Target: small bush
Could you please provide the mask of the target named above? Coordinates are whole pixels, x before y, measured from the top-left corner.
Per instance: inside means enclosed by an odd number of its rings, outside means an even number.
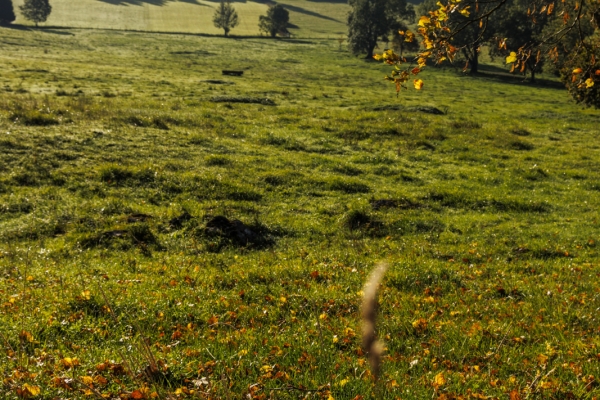
[[[129,170],[123,167],[115,165],[105,167],[100,170],[100,179],[102,182],[109,183],[117,185],[123,184],[129,180],[133,177],[133,173]]]
[[[451,208],[479,210],[484,209],[494,209],[498,211],[511,212],[525,212],[544,213],[550,211],[550,205],[544,202],[536,202],[511,199],[480,199],[469,196],[467,193],[455,192],[447,192],[437,191],[431,193],[424,198],[438,203],[442,206]]]
[[[418,140],[413,144],[409,147],[415,148],[417,149],[428,150],[432,151],[436,149],[435,145],[426,140]]]
[[[521,140],[514,140],[510,142],[509,143],[509,147],[515,150],[521,150],[525,151],[532,150],[534,149],[534,145],[529,142],[528,142]]]
[[[231,160],[228,158],[223,156],[217,155],[213,155],[206,157],[205,161],[207,166],[225,166],[231,164]]]
[[[414,107],[410,107],[406,108],[406,111],[411,112],[419,112],[436,115],[445,115],[445,112],[435,107],[431,106],[412,106]]]
[[[357,128],[355,129],[351,129],[338,132],[335,136],[342,139],[349,140],[363,140],[368,139],[370,135],[365,129]]]
[[[34,109],[29,111],[17,111],[11,114],[10,119],[16,123],[20,123],[27,126],[48,126],[60,124],[56,116],[50,113],[43,113]]]
[[[169,127],[167,123],[167,119],[160,117],[154,117],[152,120],[152,126],[153,126],[158,129],[167,130],[169,130]]]
[[[224,102],[225,103],[252,103],[273,106],[277,104],[272,100],[268,98],[255,97],[241,96],[215,96],[210,99],[211,102],[220,103]]]
[[[283,230],[270,228],[260,222],[256,222],[252,224],[246,224],[239,220],[234,219],[230,220],[223,216],[219,215],[209,219],[204,227],[198,226],[191,226],[189,230],[189,234],[205,241],[206,249],[211,252],[218,252],[227,247],[243,247],[249,249],[259,249],[269,247],[275,244],[275,237],[285,235]]]
[[[350,194],[361,193],[367,193],[371,191],[371,188],[367,185],[359,181],[355,180],[350,180],[336,179],[329,183],[328,188],[331,190],[339,191]]]
[[[526,129],[522,128],[515,128],[510,131],[510,132],[515,135],[524,137],[526,136],[530,136],[531,134],[531,132]]]
[[[264,145],[281,146],[285,145],[288,143],[288,139],[283,137],[277,136],[271,134],[267,134],[266,136],[259,138],[259,142]]]
[[[344,217],[343,224],[347,229],[352,231],[360,229],[366,229],[370,227],[374,224],[374,220],[366,213],[362,211],[356,210],[352,210]]]
[[[120,199],[111,198],[106,204],[101,207],[99,211],[101,215],[105,215],[107,216],[124,214],[131,213],[132,209],[128,206]]]
[[[529,170],[524,174],[524,178],[531,181],[536,181],[544,179],[549,177],[549,173],[540,168],[534,168]]]
[[[364,172],[362,170],[346,164],[343,164],[333,167],[333,171],[339,173],[350,176],[355,176],[360,175]]]
[[[116,94],[107,90],[105,90],[101,92],[100,95],[106,98],[113,98],[117,96]]]
[[[100,181],[117,186],[143,185],[147,185],[154,182],[156,177],[156,172],[149,168],[142,168],[134,170],[117,165],[108,165],[100,169]]]
[[[259,201],[262,199],[262,195],[255,191],[250,188],[242,187],[230,186],[232,187],[227,187],[225,194],[226,199],[237,201]]]
[[[0,203],[0,214],[4,213],[7,214],[27,214],[33,211],[33,205],[28,199],[22,198],[4,204]]]
[[[281,186],[286,184],[288,180],[286,176],[280,175],[268,175],[263,178],[265,183],[266,183],[273,186]]]
[[[454,121],[450,124],[453,128],[458,129],[470,129],[468,130],[477,129],[481,129],[482,125],[479,123],[475,121],[465,120],[457,120],[459,121]]]
[[[167,117],[158,116],[152,117],[148,117],[137,115],[130,115],[121,119],[124,123],[138,127],[149,128],[153,128],[165,130],[169,130],[168,122],[173,122],[173,120]]]
[[[192,134],[189,139],[189,143],[193,145],[197,145],[210,146],[213,142],[207,137],[197,134]]]
[[[443,132],[439,130],[436,130],[432,132],[428,132],[422,135],[427,140],[439,141],[443,141],[447,139],[447,137]]]
[[[142,223],[133,225],[125,229],[119,229],[111,230],[84,236],[78,239],[78,244],[83,248],[93,248],[97,247],[112,248],[120,250],[127,250],[135,247],[140,248],[145,251],[149,248],[160,249],[160,245],[156,237],[150,228],[146,223]]]

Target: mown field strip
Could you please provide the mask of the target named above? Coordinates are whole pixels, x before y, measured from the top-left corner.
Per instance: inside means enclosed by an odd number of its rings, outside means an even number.
[[[217,2],[204,0],[190,1],[141,1],[63,0],[55,0],[51,2],[53,9],[45,25],[85,28],[169,32],[195,33],[216,35],[223,34],[221,30],[215,28],[212,19]],[[288,0],[280,3],[288,7],[290,14],[290,21],[294,26],[289,30],[295,35],[301,37],[339,37],[347,32],[345,21],[349,8],[348,4],[337,2],[317,2],[305,0]],[[240,18],[240,24],[232,30],[231,35],[260,35],[258,28],[259,15],[265,15],[268,6],[264,3],[249,1],[233,2]],[[28,24],[17,11],[18,17],[16,23]],[[16,11],[24,0],[13,0]]]

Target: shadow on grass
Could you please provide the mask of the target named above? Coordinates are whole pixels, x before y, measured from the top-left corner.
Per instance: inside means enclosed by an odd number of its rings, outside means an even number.
[[[341,23],[342,22],[334,18],[312,11],[307,10],[301,7],[295,6],[288,4],[280,3],[287,10],[310,16]],[[270,6],[277,4],[277,1],[267,0],[254,0],[254,2],[264,4]],[[248,0],[233,0],[232,3],[239,2],[245,3]],[[335,3],[346,2],[345,0],[336,0]],[[212,2],[220,2],[220,0],[206,0]],[[100,0],[103,1],[124,1],[122,0]],[[162,0],[143,0],[146,1],[164,1]],[[140,0],[125,0],[128,1],[142,1]]]
[[[346,0],[306,0],[310,2],[324,3],[343,4],[348,4],[348,1]]]
[[[26,31],[33,30],[33,27],[29,26],[22,25],[18,24],[0,24],[0,28],[3,28],[15,30],[21,30]]]
[[[548,79],[543,79],[537,78],[532,82],[530,78],[519,74],[511,74],[504,68],[493,65],[479,65],[479,72],[475,74],[469,74],[470,77],[480,79],[486,79],[506,83],[518,85],[528,85],[534,87],[541,87],[564,90],[564,86],[561,82]]]
[[[0,33],[2,28],[26,31],[32,31],[36,30],[53,34],[75,36],[75,34],[67,31],[75,30],[78,31],[92,31],[115,32],[141,34],[179,35],[203,37],[216,37],[235,40],[263,39],[280,40],[290,43],[303,44],[315,44],[315,41],[297,38],[273,37],[266,35],[241,35],[231,34],[225,38],[222,34],[196,33],[181,31],[167,31],[149,30],[135,29],[101,28],[85,27],[87,28],[63,26],[50,26],[38,27],[16,24],[10,25],[0,25]],[[193,3],[196,0],[178,0]],[[211,7],[205,4],[197,3],[200,6]],[[117,0],[97,0],[100,1],[112,1],[117,2]],[[240,0],[236,2],[245,2],[245,0]],[[324,40],[330,38],[318,38]],[[132,0],[134,3],[138,0]],[[12,44],[7,42],[3,43]]]
[[[170,2],[175,1],[181,1],[194,4],[200,5],[202,4],[195,0],[99,0],[99,1],[110,4],[115,5],[133,5],[140,6],[144,4],[148,4],[158,6],[163,6]]]
[[[9,25],[0,25],[0,28],[4,28],[16,30],[27,31],[38,31],[46,33],[61,35],[68,36],[76,36],[72,32],[68,32],[71,28],[67,27],[45,26],[37,26],[39,27],[16,24],[11,24]]]
[[[341,23],[342,22],[338,20],[312,11],[307,10],[301,7],[294,6],[287,4],[283,4],[284,8],[285,8],[291,11],[311,16],[323,19]]]

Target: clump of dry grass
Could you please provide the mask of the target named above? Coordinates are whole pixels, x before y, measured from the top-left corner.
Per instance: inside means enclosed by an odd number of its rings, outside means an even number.
[[[365,284],[362,308],[362,346],[368,357],[372,375],[375,381],[378,378],[381,367],[381,356],[383,352],[383,344],[377,340],[376,329],[376,319],[378,306],[377,297],[377,292],[382,279],[389,267],[387,263],[381,263],[378,264]]]

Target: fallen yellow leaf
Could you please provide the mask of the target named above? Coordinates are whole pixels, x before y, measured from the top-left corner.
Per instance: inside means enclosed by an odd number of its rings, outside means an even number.
[[[23,391],[27,393],[30,396],[35,396],[39,395],[41,391],[40,387],[32,385],[25,383],[23,386]]]
[[[436,387],[442,386],[446,384],[446,379],[444,376],[443,372],[439,372],[434,378],[433,386],[434,385]]]

